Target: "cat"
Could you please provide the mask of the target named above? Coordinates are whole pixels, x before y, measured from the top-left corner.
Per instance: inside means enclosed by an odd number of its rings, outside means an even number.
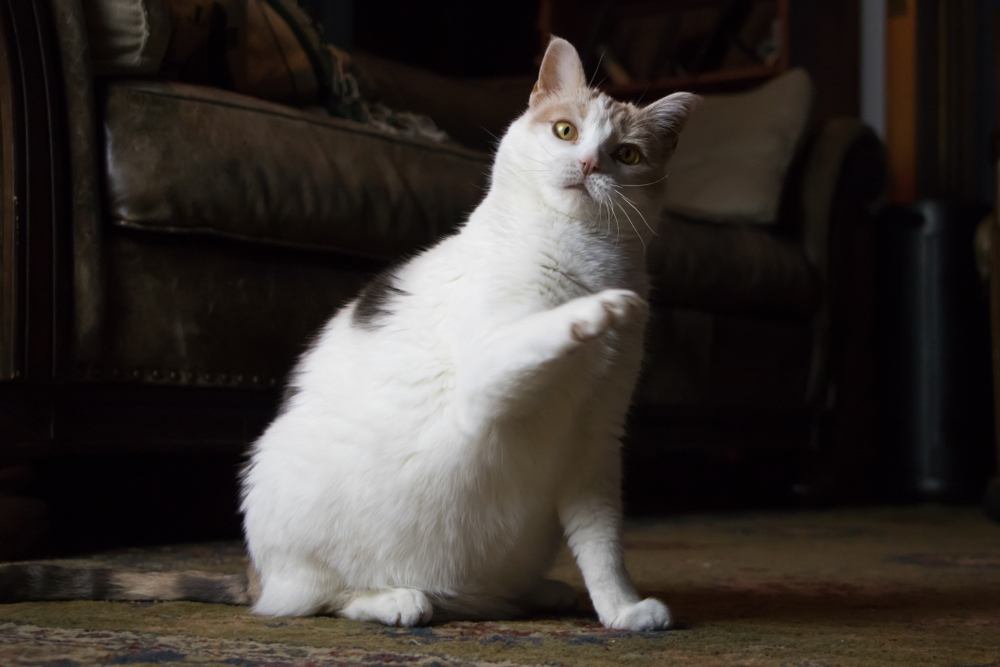
[[[161,581],[156,595],[210,598],[253,605],[254,613],[269,616],[299,616],[323,613],[399,626],[421,625],[439,617],[494,618],[573,607],[578,595],[569,585],[544,578],[563,539],[568,541],[601,624],[624,630],[667,629],[671,611],[659,599],[639,597],[626,571],[621,547],[620,443],[642,356],[648,289],[644,253],[664,190],[668,162],[697,96],[677,92],[643,107],[616,101],[589,86],[579,56],[569,41],[551,38],[526,110],[498,142],[488,193],[455,234],[380,275],[326,324],[291,376],[283,409],[253,446],[242,480],[241,506],[252,581],[188,574]],[[129,584],[105,572],[100,588],[125,596]],[[82,596],[92,589],[86,581],[75,585]]]

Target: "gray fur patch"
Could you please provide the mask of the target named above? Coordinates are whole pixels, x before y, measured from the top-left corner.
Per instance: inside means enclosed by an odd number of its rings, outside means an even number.
[[[391,314],[390,305],[395,298],[406,295],[406,292],[395,285],[394,269],[390,268],[379,273],[362,289],[353,313],[352,321],[355,326],[371,330],[378,328],[383,320]]]
[[[178,579],[177,586],[180,599],[198,602],[233,604],[243,604],[247,602],[246,583],[243,577],[236,575],[212,575],[188,573],[181,573]]]

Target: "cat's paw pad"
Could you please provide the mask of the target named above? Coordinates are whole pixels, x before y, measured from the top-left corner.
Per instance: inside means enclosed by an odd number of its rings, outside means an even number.
[[[375,621],[391,626],[410,627],[427,624],[431,619],[433,611],[431,602],[423,592],[414,589],[398,588],[356,598],[341,611],[342,616],[356,620]]]
[[[571,334],[577,342],[586,342],[602,335],[612,328],[621,326],[627,323],[644,319],[648,311],[648,304],[634,291],[622,289],[608,289],[595,295],[583,303],[581,311],[571,325]]]
[[[623,608],[606,624],[609,628],[634,631],[659,630],[667,629],[671,624],[671,615],[667,605],[654,598],[647,598],[638,602]]]

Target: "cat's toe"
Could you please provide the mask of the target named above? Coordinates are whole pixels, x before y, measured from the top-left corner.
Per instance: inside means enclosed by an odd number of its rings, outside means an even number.
[[[667,605],[654,598],[646,598],[621,610],[607,625],[611,628],[634,631],[657,630],[667,629],[671,624],[671,615]]]
[[[433,609],[431,602],[423,592],[413,589],[397,588],[359,596],[346,605],[339,613],[346,618],[365,621],[376,621],[389,626],[411,627],[428,623],[432,619]]]
[[[581,313],[571,324],[570,331],[574,340],[581,343],[587,342],[600,336],[610,329],[613,321],[613,314],[604,307],[602,302],[597,301],[582,304]]]
[[[620,289],[611,289],[601,292],[599,296],[603,307],[609,314],[615,326],[619,326],[631,322],[643,320],[648,312],[648,304],[636,293],[630,290]]]
[[[390,624],[404,627],[410,627],[427,624],[431,619],[433,611],[431,602],[423,592],[410,589],[402,589],[397,592],[396,600],[397,608],[395,615],[395,622]]]

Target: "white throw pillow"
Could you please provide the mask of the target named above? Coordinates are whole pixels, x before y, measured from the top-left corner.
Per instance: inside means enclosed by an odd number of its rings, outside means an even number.
[[[787,171],[807,125],[812,106],[813,86],[807,73],[802,69],[793,69],[748,92],[722,95],[706,95],[687,123],[670,164],[665,207],[670,212],[695,219],[722,222],[768,224],[776,220]]]

